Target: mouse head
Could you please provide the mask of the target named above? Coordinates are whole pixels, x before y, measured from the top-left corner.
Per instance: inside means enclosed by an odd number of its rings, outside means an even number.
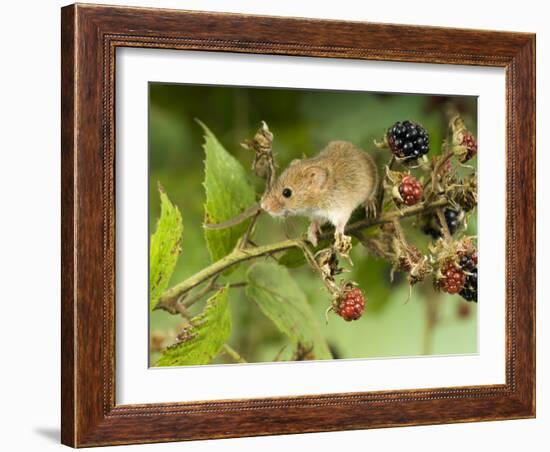
[[[278,216],[301,215],[306,214],[319,207],[319,201],[322,199],[328,176],[327,170],[321,167],[302,160],[293,160],[290,165],[279,177],[268,192],[262,198],[261,203],[261,207],[272,216]]]

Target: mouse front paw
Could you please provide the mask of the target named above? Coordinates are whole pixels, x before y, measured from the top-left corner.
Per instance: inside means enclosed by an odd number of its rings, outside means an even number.
[[[318,238],[319,226],[316,222],[312,222],[309,226],[307,233],[307,238],[310,243],[315,247],[318,245]]]

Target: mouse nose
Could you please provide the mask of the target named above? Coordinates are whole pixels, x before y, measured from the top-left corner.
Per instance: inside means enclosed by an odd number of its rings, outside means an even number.
[[[260,200],[260,206],[263,210],[267,211],[268,207],[269,207],[269,203],[267,201],[267,196],[262,196],[262,198]]]

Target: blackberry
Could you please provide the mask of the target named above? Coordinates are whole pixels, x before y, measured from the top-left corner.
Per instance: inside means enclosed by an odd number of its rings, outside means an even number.
[[[451,235],[455,233],[458,229],[461,224],[464,215],[462,211],[449,208],[444,209],[444,214],[445,218],[449,231]]]
[[[464,163],[477,155],[478,149],[477,141],[475,137],[466,127],[464,120],[458,115],[451,121],[452,136],[453,152],[460,162]]]
[[[416,246],[412,245],[405,246],[407,247],[402,247],[394,262],[392,269],[392,271],[403,272],[408,273],[407,280],[410,286],[412,286],[423,280],[427,274],[431,272],[431,268],[426,257],[422,254]]]
[[[477,303],[477,268],[471,275],[467,275],[463,289],[459,293],[465,300]]]
[[[464,133],[462,144],[466,147],[467,151],[465,155],[462,160],[462,164],[472,158],[476,155],[478,151],[478,147],[477,142],[474,136],[470,132]]]
[[[403,249],[402,253],[397,256],[397,264],[394,270],[401,272],[410,272],[414,266],[418,264],[423,258],[423,256],[416,246],[412,245],[407,246],[409,247]]]
[[[406,162],[412,162],[429,152],[429,136],[427,132],[421,125],[405,120],[396,122],[387,132],[387,137],[388,143],[393,154],[398,158]]]
[[[359,288],[353,288],[345,293],[341,299],[339,300],[337,310],[336,309],[337,314],[347,321],[357,320],[362,316],[365,306],[365,300],[364,296],[362,292]]]
[[[470,253],[472,254],[459,253],[459,264],[462,269],[468,272],[472,272],[477,269],[477,252]]]
[[[456,265],[453,261],[449,261],[443,266],[441,270],[442,276],[438,283],[441,290],[450,294],[455,294],[460,292],[465,286],[466,276],[463,270]]]
[[[464,135],[464,141],[463,143],[467,150],[468,148],[468,153],[467,153],[464,161],[467,161],[476,156],[477,152],[477,142],[475,138],[471,133],[468,133]]]
[[[413,176],[407,175],[403,177],[403,178],[399,187],[399,193],[405,205],[410,206],[417,204],[422,198],[423,191],[422,186],[418,180]]]
[[[442,238],[441,224],[438,218],[434,213],[430,213],[423,218],[421,229],[423,233],[430,236],[434,239]],[[461,209],[456,210],[451,208],[445,208],[443,212],[450,234],[453,235],[459,228],[462,222],[465,213]]]
[[[460,265],[463,270],[467,272],[465,283],[463,289],[459,293],[465,300],[470,301],[477,302],[477,281],[478,277],[477,266],[477,253],[475,252],[470,255],[463,254],[460,258]]]

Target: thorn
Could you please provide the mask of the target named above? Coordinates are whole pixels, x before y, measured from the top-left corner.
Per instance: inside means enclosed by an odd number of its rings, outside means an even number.
[[[325,311],[325,316],[326,324],[327,326],[329,322],[328,313],[333,310],[333,309],[332,305],[328,307]]]
[[[404,303],[404,304],[408,304],[409,300],[410,301],[412,294],[412,287],[413,286],[409,285],[409,293],[407,298]]]

